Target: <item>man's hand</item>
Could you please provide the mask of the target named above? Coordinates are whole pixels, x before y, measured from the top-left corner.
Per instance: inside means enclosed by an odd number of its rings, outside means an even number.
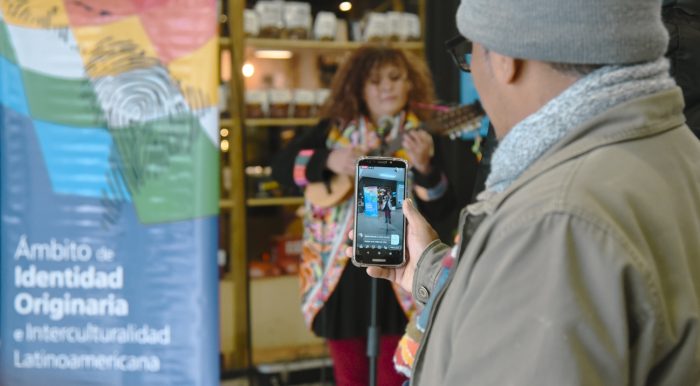
[[[366,268],[369,276],[387,279],[396,283],[405,290],[410,293],[412,290],[413,279],[419,258],[430,243],[438,238],[437,234],[415,207],[411,199],[406,199],[403,204],[403,211],[408,223],[406,238],[406,243],[407,249],[406,254],[407,262],[404,266],[396,268],[379,267],[375,266]],[[346,255],[352,256],[353,252],[352,247],[346,248]],[[354,236],[351,230],[350,239]]]

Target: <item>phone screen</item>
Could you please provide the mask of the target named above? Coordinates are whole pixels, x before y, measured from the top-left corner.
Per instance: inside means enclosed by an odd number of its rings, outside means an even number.
[[[357,265],[380,265],[395,266],[402,265],[405,261],[404,253],[405,223],[402,207],[406,192],[406,162],[400,159],[392,158],[366,157],[359,160],[357,165],[355,194],[356,204],[355,219],[354,260]]]

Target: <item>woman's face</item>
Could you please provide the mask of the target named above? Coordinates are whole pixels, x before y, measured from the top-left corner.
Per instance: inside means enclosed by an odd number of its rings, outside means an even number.
[[[403,109],[407,103],[408,95],[411,86],[407,78],[407,74],[406,70],[395,65],[391,64],[387,64],[373,70],[370,74],[365,83],[363,93],[363,98],[368,110],[370,117],[376,124],[381,116],[393,116]]]

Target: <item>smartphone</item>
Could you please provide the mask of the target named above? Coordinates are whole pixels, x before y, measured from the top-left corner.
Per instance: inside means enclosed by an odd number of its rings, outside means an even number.
[[[353,253],[352,262],[357,266],[363,267],[370,266],[380,266],[397,267],[406,264],[405,245],[405,239],[406,221],[403,214],[402,205],[406,197],[407,161],[398,158],[366,156],[359,159],[356,164],[355,183],[355,204]]]

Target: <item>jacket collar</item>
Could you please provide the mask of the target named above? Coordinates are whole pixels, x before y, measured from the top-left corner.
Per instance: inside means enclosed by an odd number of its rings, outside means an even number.
[[[595,149],[613,144],[652,136],[675,128],[684,124],[685,120],[682,112],[684,105],[682,93],[680,88],[676,88],[629,101],[613,108],[575,128],[560,141],[551,148],[504,191],[499,193],[482,192],[481,200],[471,205],[467,209],[471,214],[481,213],[492,214],[512,194],[538,176],[563,163]]]

